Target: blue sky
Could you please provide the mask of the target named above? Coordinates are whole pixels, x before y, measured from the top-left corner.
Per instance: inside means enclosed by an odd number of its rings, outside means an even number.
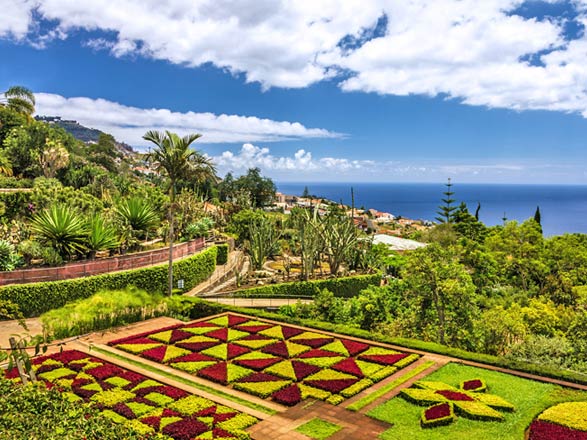
[[[277,181],[383,181],[440,182],[451,176],[456,182],[538,183],[587,183],[587,39],[584,30],[587,19],[587,1],[447,0],[403,2],[399,0],[345,1],[343,5],[333,0],[285,3],[276,0],[124,1],[115,4],[100,0],[0,0],[0,7],[9,19],[0,21],[0,91],[14,84],[27,86],[37,94],[39,114],[60,115],[103,130],[140,149],[146,147],[140,136],[150,128],[204,134],[197,147],[215,159],[221,174],[231,170],[238,174],[255,165]]]

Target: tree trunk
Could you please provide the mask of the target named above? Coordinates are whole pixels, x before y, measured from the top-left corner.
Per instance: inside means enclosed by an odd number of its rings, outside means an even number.
[[[174,185],[174,181],[171,182],[170,195],[169,220],[169,250],[168,273],[168,295],[172,297],[173,285],[173,254],[174,232],[174,220],[173,215],[175,192]]]

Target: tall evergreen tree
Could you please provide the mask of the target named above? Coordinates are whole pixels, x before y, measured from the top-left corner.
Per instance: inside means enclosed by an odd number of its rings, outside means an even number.
[[[443,205],[439,206],[439,210],[437,211],[438,217],[435,219],[441,223],[452,223],[454,215],[454,211],[458,208],[453,205],[456,199],[453,199],[454,191],[452,191],[452,187],[451,178],[448,178],[449,179],[445,185],[447,190],[443,193],[445,197],[441,199]]]
[[[479,201],[475,212],[475,218],[478,222],[479,220],[479,215],[481,207],[481,205]]]
[[[541,214],[539,206],[537,206],[534,216],[534,220],[540,225],[541,225]]]
[[[303,198],[307,198],[311,196],[310,195],[309,191],[308,186],[305,186],[303,191],[302,196]]]

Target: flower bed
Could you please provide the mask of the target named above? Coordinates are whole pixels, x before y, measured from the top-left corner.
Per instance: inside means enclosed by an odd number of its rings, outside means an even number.
[[[212,439],[249,439],[248,435],[244,429],[256,423],[257,419],[206,399],[188,393],[177,388],[165,385],[141,375],[78,351],[73,350],[33,359],[33,364],[39,378],[45,382],[48,387],[58,387],[69,399],[95,403],[102,410],[104,415],[119,423],[128,425],[139,433],[148,434],[161,433],[175,440]],[[15,368],[7,373],[8,378],[17,379],[18,374]]]
[[[431,427],[449,424],[456,419],[455,411],[460,415],[474,420],[501,421],[505,418],[498,410],[510,412],[515,410],[513,405],[498,396],[484,393],[487,385],[482,380],[476,379],[462,382],[460,390],[442,382],[430,381],[417,381],[413,387],[402,390],[400,396],[412,403],[429,407],[423,411],[421,419],[421,427]],[[476,389],[481,391],[473,391],[469,389]]]
[[[337,337],[312,330],[281,325],[255,318],[231,314],[225,314],[215,318],[183,325],[178,325],[113,341],[108,344],[156,362],[160,362],[209,380],[264,398],[268,398],[285,405],[294,405],[307,397],[311,397],[337,404],[353,396],[418,359],[418,355],[408,354],[358,341]]]
[[[533,421],[529,428],[529,440],[587,440],[587,402],[566,402],[548,408]]]

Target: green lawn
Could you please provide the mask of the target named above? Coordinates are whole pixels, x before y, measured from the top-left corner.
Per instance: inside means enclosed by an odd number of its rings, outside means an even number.
[[[436,428],[422,429],[419,422],[424,407],[412,404],[399,397],[393,398],[369,412],[368,415],[395,425],[382,434],[381,438],[387,440],[398,440],[402,439],[419,440],[469,439],[482,440],[522,440],[526,429],[535,416],[548,407],[564,401],[587,401],[587,392],[576,391],[553,385],[520,378],[501,373],[454,363],[450,363],[428,376],[424,380],[440,381],[457,387],[462,380],[478,378],[484,379],[488,386],[488,392],[504,398],[515,406],[515,413],[505,413],[505,422],[489,422],[469,420],[459,416],[457,420],[450,425]]]
[[[313,439],[318,440],[325,440],[340,430],[342,427],[319,418],[315,418],[295,429],[297,431]]]

